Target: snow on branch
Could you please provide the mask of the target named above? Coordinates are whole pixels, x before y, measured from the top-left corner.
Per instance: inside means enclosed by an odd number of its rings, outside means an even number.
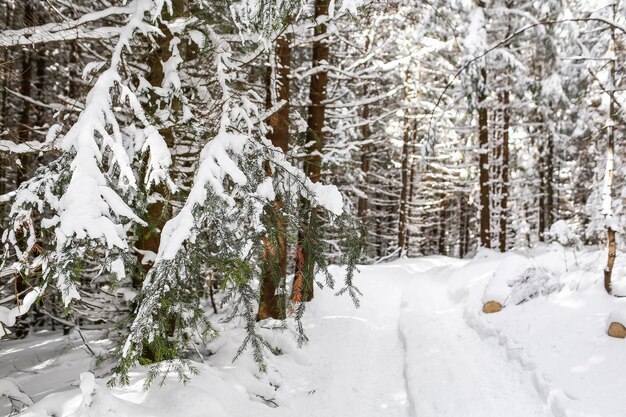
[[[43,292],[41,288],[36,287],[26,294],[21,303],[10,309],[0,306],[0,338],[10,333],[4,326],[11,327],[15,325],[17,317],[25,315],[30,309],[32,305]]]
[[[58,135],[61,128],[58,124],[51,128],[45,143],[63,151],[60,158],[18,189],[12,211],[16,219],[13,229],[5,232],[3,242],[12,245],[17,254],[28,254],[35,241],[34,229],[20,226],[25,223],[32,225],[32,208],[41,214],[45,208],[51,209],[55,215],[42,221],[42,227],[54,228],[56,248],[51,258],[54,267],[43,273],[45,277],[54,277],[66,306],[74,299],[80,298],[73,281],[72,265],[88,247],[102,247],[106,253],[117,253],[116,258],[107,263],[111,271],[120,278],[124,276],[124,268],[119,256],[128,250],[126,223],[145,224],[128,204],[128,197],[137,187],[131,151],[135,146],[132,142],[140,142],[149,153],[146,182],[148,187],[165,181],[171,190],[175,188],[168,173],[172,160],[167,144],[156,127],[151,124],[144,113],[141,102],[129,85],[129,81],[122,77],[125,55],[130,52],[137,31],[147,39],[165,35],[154,23],[159,17],[164,6],[171,8],[170,2],[162,0],[134,0],[126,6],[86,15],[76,21],[81,24],[116,14],[126,14],[125,24],[118,29],[119,37],[112,51],[107,68],[103,63],[90,64],[89,68],[101,70],[87,96],[84,107],[77,120],[64,135]],[[141,122],[142,128],[132,126],[123,129],[118,122],[117,107],[127,105],[133,116]],[[28,248],[20,250],[16,234],[26,231]]]
[[[58,41],[65,41],[77,39],[101,39],[114,37],[120,35],[122,29],[118,27],[104,27],[89,29],[82,26],[116,15],[131,15],[136,9],[136,1],[125,6],[119,7],[109,7],[103,10],[86,14],[75,20],[67,20],[61,23],[49,23],[44,25],[14,30],[5,30],[0,33],[0,47],[6,47],[22,45],[30,45]]]
[[[19,144],[9,140],[0,140],[0,152],[5,152],[14,154],[18,154],[33,153],[40,152],[49,148],[49,145],[38,141],[30,141],[24,142]]]

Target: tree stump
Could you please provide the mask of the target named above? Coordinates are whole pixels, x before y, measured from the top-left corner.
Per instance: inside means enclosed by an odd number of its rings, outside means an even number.
[[[622,324],[618,322],[612,322],[609,327],[608,331],[608,335],[615,338],[622,338],[622,339],[626,338],[626,327]]]
[[[495,313],[501,311],[503,307],[499,302],[495,301],[487,301],[483,306],[483,310],[482,308],[483,313],[488,314]]]

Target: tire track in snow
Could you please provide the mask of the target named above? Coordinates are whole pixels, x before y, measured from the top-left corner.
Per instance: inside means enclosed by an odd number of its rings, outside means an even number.
[[[417,415],[413,397],[411,394],[411,389],[409,379],[409,367],[407,355],[408,352],[407,347],[407,339],[402,327],[402,321],[404,310],[408,307],[406,302],[403,297],[400,304],[399,317],[397,325],[398,335],[403,352],[403,375],[405,388],[407,396],[408,407],[407,412],[407,417],[417,417]]]

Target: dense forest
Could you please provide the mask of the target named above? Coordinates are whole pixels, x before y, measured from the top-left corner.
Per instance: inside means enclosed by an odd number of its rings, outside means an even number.
[[[262,373],[280,350],[265,336],[266,328],[289,329],[298,345],[307,343],[306,308],[325,287],[357,306],[366,300],[357,279],[359,265],[382,265],[385,261],[439,255],[467,260],[481,253],[518,253],[555,242],[564,248],[600,248],[603,290],[626,295],[613,270],[623,239],[626,189],[624,133],[626,38],[626,4],[617,0],[29,0],[0,0],[0,304],[0,334],[4,340],[28,337],[41,330],[78,334],[84,342],[88,331],[103,331],[110,344],[100,352],[90,347],[113,384],[128,384],[137,365],[148,366],[147,384],[172,370],[185,382],[197,371],[195,360],[215,354],[204,342],[218,340],[224,322],[243,330],[233,338],[237,357],[250,355]]]

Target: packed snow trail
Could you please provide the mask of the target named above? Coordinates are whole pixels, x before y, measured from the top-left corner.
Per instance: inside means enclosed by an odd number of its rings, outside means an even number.
[[[436,274],[440,267],[455,261],[448,258],[433,257],[368,267],[358,277],[358,285],[363,293],[361,309],[355,310],[346,299],[334,297],[325,291],[313,305],[316,310],[312,315],[321,318],[321,322],[308,330],[312,341],[306,354],[315,364],[315,373],[309,376],[321,384],[304,408],[313,411],[310,416],[326,416],[489,417],[529,417],[550,415],[532,383],[530,376],[517,364],[508,360],[501,346],[484,341],[465,323],[462,306],[451,301],[445,277]]]
[[[409,392],[416,409],[416,416],[449,417],[491,416],[529,417],[550,415],[544,402],[539,396],[530,376],[519,364],[508,359],[504,350],[500,345],[483,340],[473,329],[469,328],[463,316],[464,306],[455,303],[450,299],[446,278],[440,275],[432,277],[428,270],[408,278],[405,288],[399,328],[406,342],[407,353],[406,358]],[[407,265],[409,269],[419,266],[419,264]]]
[[[330,290],[321,294],[319,302],[312,303],[311,310],[307,314],[317,319],[315,323],[310,323],[306,330],[311,341],[305,348],[306,354],[313,366],[308,378],[316,383],[315,392],[303,400],[303,410],[311,410],[311,414],[303,413],[303,416],[348,417],[363,417],[378,416],[399,417],[412,416],[404,378],[405,369],[403,344],[397,329],[397,324],[400,318],[400,308],[402,297],[401,279],[392,275],[362,282],[363,295],[360,308],[356,310],[349,297],[335,297]]]
[[[356,310],[349,297],[336,297],[333,290],[318,291],[305,316],[305,326],[310,342],[300,350],[295,348],[288,333],[275,332],[286,353],[269,359],[273,364],[269,373],[257,379],[253,371],[256,367],[251,357],[245,355],[233,364],[233,351],[240,342],[242,333],[226,333],[216,340],[214,353],[205,364],[197,364],[202,373],[183,386],[172,375],[164,387],[154,385],[148,393],[141,390],[146,371],[138,372],[130,386],[107,390],[101,380],[95,392],[93,383],[48,397],[28,410],[27,417],[54,415],[61,417],[81,417],[104,414],[120,417],[167,417],[171,415],[233,417],[524,417],[551,416],[545,403],[539,396],[528,373],[517,362],[507,360],[505,349],[492,339],[482,340],[464,319],[464,303],[454,303],[449,294],[449,275],[466,262],[444,257],[428,257],[363,267],[356,281],[363,294],[360,308]],[[28,374],[16,374],[28,395],[36,395],[43,391],[32,382],[60,366],[41,369],[41,373],[29,380]],[[69,380],[77,380],[79,370],[58,374]],[[95,406],[80,406],[94,396],[99,399]],[[9,349],[2,359],[6,362],[14,360]],[[335,268],[336,277],[341,278],[341,271]]]

